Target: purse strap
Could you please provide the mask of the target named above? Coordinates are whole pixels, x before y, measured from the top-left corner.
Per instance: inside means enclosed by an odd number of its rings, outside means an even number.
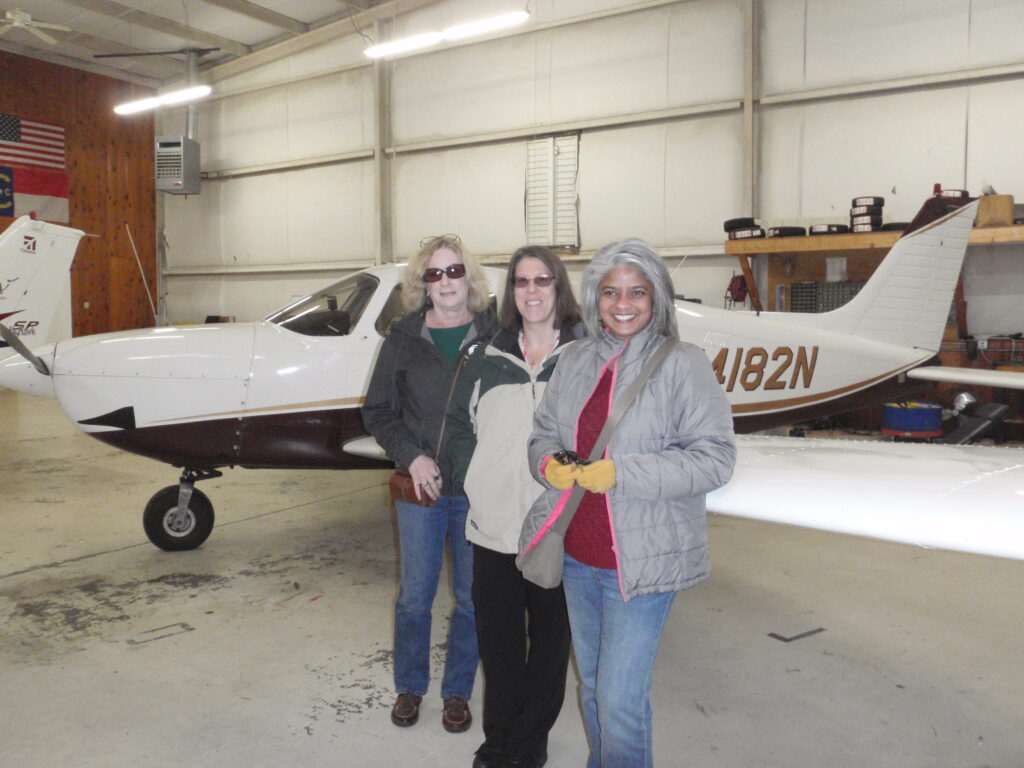
[[[435,465],[438,462],[445,429],[447,420],[448,409],[452,398],[464,363],[469,354],[463,353],[460,354],[453,377],[452,384],[446,400],[445,408],[434,457]]]
[[[646,382],[679,341],[670,337],[658,348],[645,365],[637,377],[615,402],[591,452],[589,460],[594,461],[600,458],[621,418]],[[577,483],[561,514],[552,527],[553,530],[564,535],[573,518],[586,490]]]

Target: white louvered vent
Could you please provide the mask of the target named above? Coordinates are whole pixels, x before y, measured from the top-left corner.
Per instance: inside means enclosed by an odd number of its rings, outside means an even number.
[[[572,248],[579,247],[577,212],[577,178],[579,139],[578,134],[530,141],[527,148],[526,199],[526,219],[527,239],[529,243]]]

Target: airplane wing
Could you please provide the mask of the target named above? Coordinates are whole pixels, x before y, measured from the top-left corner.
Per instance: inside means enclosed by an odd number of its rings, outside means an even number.
[[[923,366],[906,371],[907,378],[943,382],[951,382],[955,383],[1003,388],[1024,389],[1024,373],[1005,371],[969,368],[938,366]]]
[[[1024,448],[751,436],[738,436],[739,460],[731,483],[707,496],[708,512],[730,515],[937,548],[1024,560]]]
[[[1024,448],[753,436],[736,436],[740,457],[731,483],[707,496],[708,512],[937,548],[1024,560]],[[387,458],[372,436],[346,442],[345,452],[368,458]]]

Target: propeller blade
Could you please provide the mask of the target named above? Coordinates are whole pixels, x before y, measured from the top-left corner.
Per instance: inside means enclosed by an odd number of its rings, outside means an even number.
[[[69,27],[60,24],[40,22],[38,21],[33,21],[31,25],[40,28],[50,29],[67,32],[71,31]]]
[[[40,373],[44,375],[50,375],[50,370],[44,361],[32,353],[25,345],[17,335],[0,322],[0,337],[13,349],[32,364],[35,369]]]
[[[23,28],[48,44],[55,45],[59,42],[57,39],[39,30],[33,25],[25,25]]]

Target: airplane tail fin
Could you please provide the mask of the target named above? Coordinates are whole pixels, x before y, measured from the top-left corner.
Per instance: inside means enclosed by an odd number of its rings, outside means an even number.
[[[820,316],[822,328],[888,343],[938,351],[966,250],[978,203],[974,201],[960,206],[961,201],[930,197],[903,235],[895,243],[861,291],[844,306]]]
[[[82,231],[49,223],[26,216],[20,216],[0,236],[0,321],[28,346],[35,347],[53,340],[60,320],[69,300],[70,267],[80,240],[84,235]],[[7,343],[0,339],[0,347],[8,347]]]

